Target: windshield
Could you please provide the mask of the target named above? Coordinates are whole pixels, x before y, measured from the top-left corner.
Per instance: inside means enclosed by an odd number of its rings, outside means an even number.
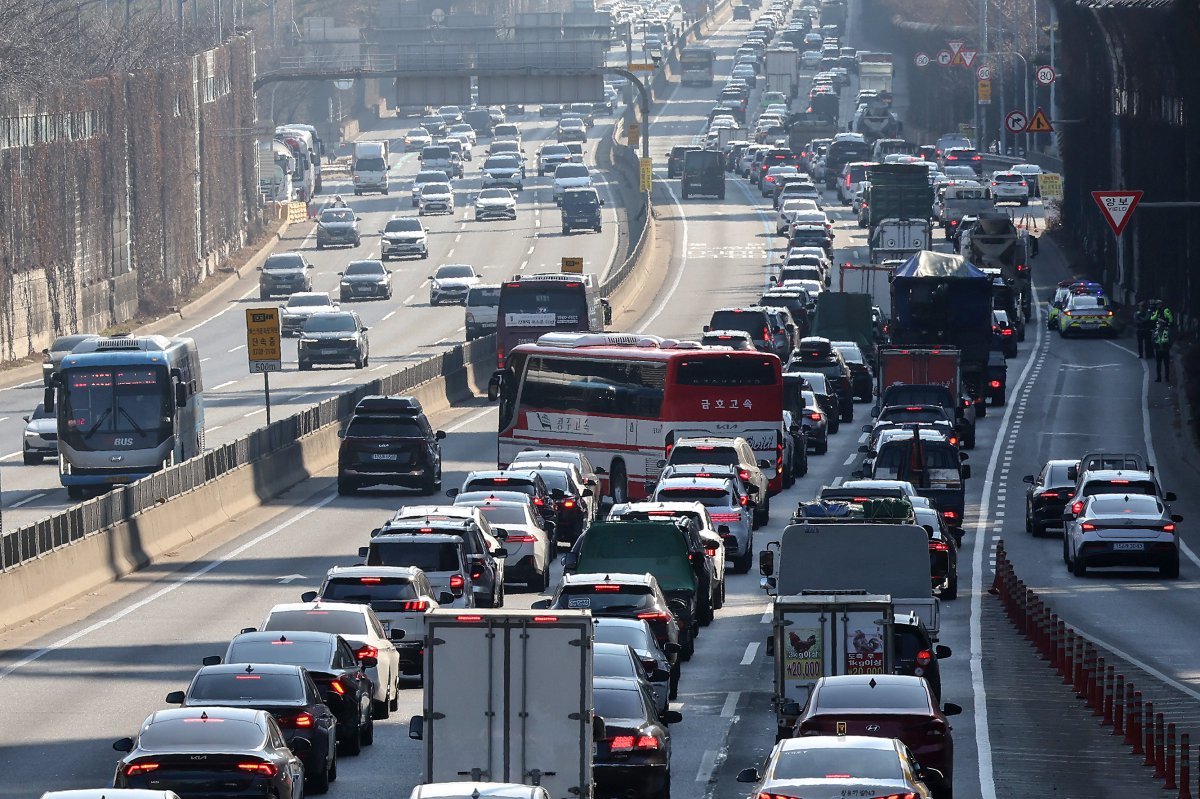
[[[842,710],[896,710],[923,714],[928,714],[930,710],[928,695],[922,681],[908,682],[899,683],[878,683],[873,689],[861,684],[838,684],[828,683],[822,686],[817,695],[817,711]]]
[[[556,168],[555,175],[555,179],[564,178],[586,178],[589,174],[587,167],[583,165],[571,164],[564,164]]]
[[[1113,494],[1103,496],[1092,501],[1088,508],[1088,515],[1115,516],[1138,516],[1156,518],[1160,518],[1162,514],[1162,508],[1156,497],[1139,494],[1124,495],[1120,494]]]
[[[439,268],[435,273],[435,278],[439,279],[450,278],[465,278],[474,277],[475,275],[472,267],[465,265],[459,265],[455,266],[444,266]]]
[[[627,652],[613,653],[607,652],[595,654],[593,660],[593,673],[595,677],[620,677],[637,679],[640,669],[635,667]]]
[[[773,360],[756,354],[749,357],[733,357],[707,358],[679,361],[676,373],[676,384],[683,386],[772,386],[781,383]]]
[[[414,180],[414,184],[422,184],[430,182],[446,182],[449,178],[445,171],[441,170],[426,170],[418,173]]]
[[[449,183],[443,183],[438,182],[434,183],[427,183],[422,186],[421,190],[422,196],[427,195],[452,194],[452,189]]]
[[[415,419],[408,417],[370,416],[354,416],[350,421],[346,431],[346,437],[367,437],[371,438],[388,437],[420,438],[425,435],[419,423]]]
[[[943,422],[948,421],[945,411],[940,408],[920,408],[892,407],[883,409],[878,418],[879,422],[892,422],[904,424],[909,423],[920,423]]]
[[[286,307],[290,308],[319,306],[326,307],[332,305],[331,301],[327,296],[319,295],[315,296],[309,295],[294,295],[288,299]]]
[[[527,525],[532,523],[525,509],[519,506],[512,506],[485,504],[477,506],[492,525],[503,526],[507,524],[518,525]]]
[[[696,501],[701,503],[706,507],[730,507],[731,503],[727,492],[718,488],[686,487],[668,488],[657,491],[654,497],[655,501],[672,502]]]
[[[349,263],[344,273],[346,275],[380,275],[386,273],[382,263],[375,261],[357,261]]]
[[[180,750],[184,751],[201,750],[236,751],[255,749],[263,745],[265,732],[254,722],[233,719],[213,718],[203,721],[196,717],[156,722],[148,726],[141,734],[138,740],[138,747],[143,750],[160,751]]]
[[[404,232],[421,232],[423,228],[420,221],[416,219],[394,219],[387,222],[385,229],[385,233]]]
[[[323,211],[319,220],[323,223],[348,223],[354,221],[354,215],[352,211],[345,209]],[[365,169],[366,167],[359,167]]]
[[[304,261],[300,255],[292,254],[279,254],[268,257],[263,266],[263,271],[290,270],[297,270],[304,268]]]
[[[305,698],[304,686],[297,674],[274,674],[239,672],[235,673],[211,673],[198,675],[188,690],[187,698],[189,704],[223,704],[227,702],[303,702]]]
[[[450,149],[446,146],[436,146],[434,147],[426,147],[422,152],[421,156],[423,160],[444,160],[450,158]]]
[[[294,630],[333,633],[354,636],[367,634],[366,617],[361,613],[345,610],[309,609],[272,612],[263,627],[263,631],[279,631]]]
[[[354,318],[347,314],[321,314],[312,316],[306,321],[303,329],[304,333],[325,332],[341,332],[352,333],[356,332],[357,328]]]
[[[843,746],[785,750],[780,752],[770,776],[773,780],[797,780],[806,779],[819,780],[846,777],[868,780],[904,780],[897,754],[891,749],[853,749]]]
[[[518,161],[516,157],[511,155],[500,155],[489,157],[484,164],[484,169],[499,169],[506,168],[513,169],[517,168]]]
[[[512,199],[511,193],[505,189],[486,189],[481,191],[478,197],[481,199]]]
[[[1098,494],[1136,494],[1157,495],[1157,488],[1153,482],[1148,480],[1120,480],[1090,480],[1086,482],[1080,492],[1080,496],[1088,496]]]
[[[883,446],[875,462],[874,478],[908,480],[919,486],[927,486],[932,482],[959,482],[959,461],[957,449],[951,445],[922,441],[920,447],[914,450],[911,437]]]
[[[375,541],[371,543],[366,565],[407,566],[419,568],[426,572],[439,572],[458,571],[461,565],[459,546],[450,542],[406,540],[402,541]]]
[[[471,289],[468,294],[466,304],[470,307],[494,307],[498,305],[500,292],[499,287],[477,287]]]
[[[287,636],[281,636],[276,640],[253,640],[233,643],[226,658],[227,663],[266,663],[296,665],[319,671],[329,670],[331,661],[331,644],[327,641],[297,641],[287,640]]]
[[[162,366],[134,367],[117,366],[102,368],[73,368],[66,370],[62,384],[60,418],[65,425],[64,439],[66,444],[77,450],[93,451],[142,449],[156,446],[171,434],[174,409],[170,388],[171,382]]]
[[[407,137],[412,138],[429,138],[429,134],[426,130],[422,128],[408,130]]]

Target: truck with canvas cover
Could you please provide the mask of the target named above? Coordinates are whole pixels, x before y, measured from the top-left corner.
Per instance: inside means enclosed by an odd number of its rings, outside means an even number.
[[[592,761],[594,741],[605,739],[603,721],[593,715],[593,621],[589,610],[447,610],[431,610],[426,617],[425,663],[422,713],[410,720],[409,737],[424,741],[422,782],[509,782],[543,786],[551,799],[589,799],[594,796]]]
[[[876,343],[872,295],[863,293],[841,292],[825,292],[818,294],[815,314],[809,335],[828,339],[832,341],[854,341],[869,361],[873,361]]]
[[[992,337],[992,290],[990,278],[962,256],[923,251],[912,257],[896,270],[891,283],[892,318],[890,332],[892,343],[901,347],[954,348],[959,350],[959,372],[966,391],[974,400],[977,411],[986,398],[983,385]]]
[[[940,602],[931,592],[932,581],[927,531],[911,519],[912,506],[908,504],[907,517],[885,516],[875,520],[857,518],[840,521],[832,516],[817,517],[805,514],[800,522],[786,526],[778,544],[770,546],[760,554],[760,572],[763,576],[762,584],[768,594],[778,597],[817,593],[859,591],[890,596],[895,614],[914,612],[936,639],[940,624]]]

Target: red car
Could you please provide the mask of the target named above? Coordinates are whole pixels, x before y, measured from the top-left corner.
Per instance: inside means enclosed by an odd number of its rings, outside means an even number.
[[[820,678],[793,729],[793,737],[824,735],[861,735],[899,739],[908,747],[923,766],[936,769],[944,775],[944,783],[933,786],[936,799],[949,799],[952,795],[953,742],[948,717],[962,713],[960,706],[948,702],[940,708],[924,678],[906,675],[877,674],[873,675],[848,675]]]

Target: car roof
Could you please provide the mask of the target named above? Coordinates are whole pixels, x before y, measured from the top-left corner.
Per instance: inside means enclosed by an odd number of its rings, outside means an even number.
[[[393,532],[383,532],[371,538],[371,543],[382,543],[403,541],[408,542],[417,542],[428,545],[450,543],[458,545],[463,544],[463,536],[443,533],[415,533]]]
[[[341,636],[335,633],[303,630],[283,631],[256,631],[240,633],[234,637],[233,641],[279,640],[282,635],[286,635],[289,640],[314,642],[318,641],[333,643]]]
[[[718,478],[687,476],[680,476],[666,477],[659,481],[655,488],[656,492],[664,488],[694,487],[699,488],[710,488],[722,490],[726,490],[731,477],[722,477]]]
[[[1098,470],[1087,470],[1080,474],[1080,481],[1144,480],[1153,480],[1154,476],[1150,471],[1126,469],[1122,470],[1102,469]]]
[[[587,585],[599,583],[606,583],[628,585],[656,585],[656,579],[649,573],[640,574],[611,572],[609,573],[581,573],[564,575],[562,579],[562,585]]]
[[[781,752],[815,749],[849,748],[860,749],[868,749],[884,751],[895,751],[894,739],[881,737],[848,735],[820,735],[784,739],[779,745]]]
[[[616,677],[593,677],[593,690],[610,690],[633,691],[641,693],[642,690],[639,682],[633,679]]]
[[[326,579],[352,577],[384,577],[396,579],[400,578],[414,580],[424,573],[420,568],[409,566],[402,566],[363,565],[359,566],[333,566],[326,572]]]
[[[189,706],[191,707],[169,708],[155,711],[148,720],[146,724],[187,719],[199,719],[203,713],[209,718],[218,718],[251,722],[261,725],[264,717],[268,715],[266,711],[255,709],[224,706]]]

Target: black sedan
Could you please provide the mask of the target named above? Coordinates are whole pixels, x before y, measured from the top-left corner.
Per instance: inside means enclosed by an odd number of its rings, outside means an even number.
[[[357,217],[352,209],[344,207],[335,207],[323,210],[317,220],[316,237],[316,249],[321,250],[328,246],[343,245],[358,247],[361,243],[361,237],[358,224],[362,217]]]
[[[660,716],[649,697],[636,681],[617,678],[593,678],[595,714],[605,721],[606,739],[595,744],[593,764],[597,793],[642,797],[652,799],[669,795],[671,740],[667,725],[683,720],[679,712],[668,710]]]
[[[339,292],[341,302],[370,298],[387,299],[392,298],[391,272],[378,260],[357,260],[349,263],[344,271],[339,272],[340,280]]]
[[[335,717],[305,669],[299,666],[271,664],[236,664],[207,666],[198,671],[186,691],[173,691],[167,695],[166,702],[186,707],[205,706],[237,707],[269,711],[283,731],[285,743],[294,750],[307,750],[303,756],[308,793],[318,794],[327,792],[329,785],[337,777]],[[307,743],[297,747],[296,739],[304,739]]]
[[[358,755],[362,747],[373,744],[374,731],[371,699],[374,692],[374,687],[349,643],[339,635],[312,631],[291,631],[287,632],[243,632],[231,641],[223,660],[231,664],[286,664],[304,667],[317,686],[323,700],[336,717],[336,736],[343,754]],[[220,655],[203,659],[205,667],[222,663]]]
[[[271,714],[262,710],[211,706],[156,711],[146,719],[135,738],[123,738],[113,743],[113,749],[127,754],[118,762],[113,783],[113,788],[171,791],[183,798],[268,797],[275,799],[296,799],[303,796],[304,767],[298,755],[307,754],[306,741],[297,739],[294,751],[283,743],[283,734]]]
[[[664,647],[660,645],[646,620],[603,617],[596,616],[593,620],[596,643],[620,644],[629,646],[640,661],[648,676],[652,692],[656,695],[665,691],[670,698],[676,695],[680,669],[678,655],[680,651],[678,644],[667,643]]]
[[[836,341],[832,343],[835,349],[840,352],[850,371],[852,386],[852,393],[855,399],[861,401],[869,401],[873,398],[874,388],[874,375],[860,347],[855,342],[845,341]]]
[[[1068,479],[1068,470],[1078,464],[1074,459],[1049,460],[1036,475],[1026,475],[1023,479],[1029,486],[1027,490],[1025,522],[1026,531],[1037,537],[1053,529],[1061,529],[1063,522],[1063,511],[1068,501],[1072,498],[1075,488],[1075,481]]]

